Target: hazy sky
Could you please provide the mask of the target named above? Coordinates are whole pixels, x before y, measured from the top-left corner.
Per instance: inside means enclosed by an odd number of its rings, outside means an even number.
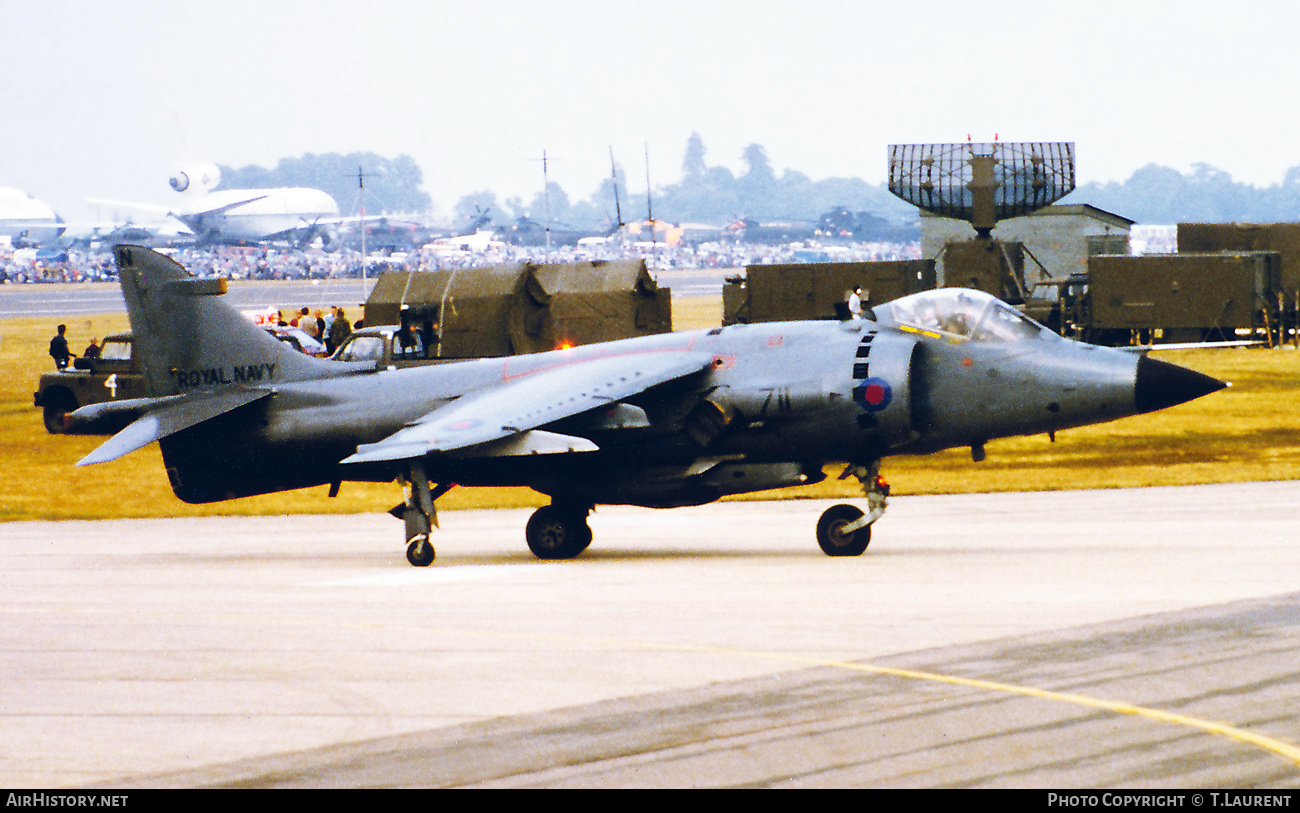
[[[1251,184],[1270,185],[1300,161],[1300,5],[1287,2],[1118,0],[999,2],[784,0],[461,2],[450,0],[219,0],[215,2],[0,0],[4,32],[0,45],[0,186],[15,186],[49,202],[69,221],[93,215],[84,199],[102,197],[167,204],[175,200],[166,178],[186,162],[273,166],[278,158],[313,153],[365,151],[416,158],[436,207],[448,211],[462,195],[481,188],[529,199],[541,189],[540,155],[547,150],[552,178],[574,199],[587,198],[609,171],[609,148],[643,195],[647,144],[653,185],[678,181],[686,139],[697,130],[708,148],[707,161],[740,171],[743,147],[760,142],[778,173],[789,167],[813,177],[852,176],[884,181],[887,144],[974,140],[1075,141],[1080,183],[1123,179],[1152,161],[1186,171],[1197,161],[1212,164]]]

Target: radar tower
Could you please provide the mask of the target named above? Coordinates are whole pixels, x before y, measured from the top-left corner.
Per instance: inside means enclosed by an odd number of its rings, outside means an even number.
[[[968,143],[893,145],[889,147],[889,192],[931,214],[966,221],[975,229],[976,239],[965,243],[950,242],[943,248],[953,272],[945,269],[943,284],[980,288],[1010,301],[1029,299],[1023,276],[1023,244],[993,240],[991,235],[999,220],[1030,214],[1056,202],[1075,188],[1074,144],[1070,142],[1014,142]]]

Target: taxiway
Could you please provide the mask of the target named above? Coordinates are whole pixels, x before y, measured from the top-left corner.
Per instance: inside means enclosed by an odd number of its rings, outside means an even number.
[[[0,715],[4,722],[0,783],[10,787],[311,786],[668,786],[793,785],[1087,787],[1300,785],[1300,677],[1293,673],[1300,644],[1300,483],[1250,483],[1179,488],[895,498],[862,558],[838,560],[820,554],[811,531],[824,501],[735,502],[667,511],[601,507],[591,520],[596,542],[574,562],[537,563],[522,544],[525,511],[445,512],[432,568],[407,566],[398,522],[384,515],[0,524]]]

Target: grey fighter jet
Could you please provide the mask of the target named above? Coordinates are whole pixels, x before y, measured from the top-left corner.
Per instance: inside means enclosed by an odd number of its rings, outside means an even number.
[[[106,462],[157,440],[176,496],[189,503],[203,503],[326,484],[336,493],[342,481],[401,482],[406,498],[392,513],[403,519],[410,563],[430,564],[436,500],[454,485],[527,486],[552,497],[527,523],[527,544],[540,559],[577,557],[592,541],[586,515],[597,503],[666,507],[705,504],[725,495],[817,482],[836,461],[862,483],[867,511],[843,504],[827,509],[817,525],[817,541],[829,556],[861,555],[885,507],[888,488],[878,474],[884,457],[968,446],[978,460],[990,439],[1055,431],[1157,410],[1212,393],[1225,385],[1213,378],[1138,354],[1065,340],[991,296],[969,289],[940,289],[911,295],[880,306],[870,319],[752,324],[634,338],[543,353],[394,370],[305,356],[276,340],[222,301],[224,280],[195,278],[168,257],[136,246],[114,249],[149,397],[86,406],[70,414],[69,431],[125,427],[79,464]]]

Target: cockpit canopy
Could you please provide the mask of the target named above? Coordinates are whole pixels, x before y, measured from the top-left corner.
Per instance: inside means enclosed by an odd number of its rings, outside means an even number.
[[[1035,339],[1058,340],[1059,336],[997,298],[978,290],[961,288],[944,288],[910,295],[873,308],[879,322],[907,329],[911,328],[939,334],[949,338],[985,342],[1017,342]]]

